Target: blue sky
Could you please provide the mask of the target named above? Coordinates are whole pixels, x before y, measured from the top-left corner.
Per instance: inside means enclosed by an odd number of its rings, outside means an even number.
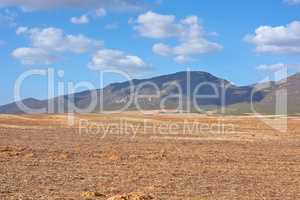
[[[193,70],[206,71],[220,77],[225,78],[239,85],[245,85],[260,81],[277,69],[283,66],[288,66],[289,72],[293,73],[298,70],[300,62],[300,0],[256,0],[242,1],[230,0],[226,1],[212,0],[207,1],[177,0],[146,1],[122,0],[115,0],[113,4],[105,0],[88,0],[82,5],[76,0],[46,1],[30,0],[20,1],[0,0],[0,62],[2,69],[2,76],[0,82],[0,104],[4,104],[14,100],[13,91],[16,79],[24,72],[33,69],[44,69],[51,68],[64,71],[64,78],[55,77],[57,81],[72,82],[88,81],[100,88],[99,71],[108,69],[121,70],[127,72],[134,78],[140,78],[186,70],[187,66]],[[47,80],[43,77],[31,77],[22,86],[22,93],[23,97],[47,98]],[[105,76],[105,84],[121,80],[117,75]]]

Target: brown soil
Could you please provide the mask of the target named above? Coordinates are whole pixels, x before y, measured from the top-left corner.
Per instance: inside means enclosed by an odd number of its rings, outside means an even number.
[[[68,124],[68,117],[64,115],[0,116],[0,199],[7,200],[21,199],[25,200],[52,199],[62,200],[81,199],[177,199],[218,200],[265,199],[276,200],[291,199],[296,200],[300,198],[300,118],[294,117],[288,118],[288,129],[285,133],[271,128],[280,123],[279,119],[270,118],[267,125],[260,119],[252,117],[210,117],[197,115],[175,114],[164,115],[160,114],[144,115],[137,113],[123,113],[125,114],[95,115],[78,115],[74,117],[75,125]],[[225,125],[223,132],[218,132],[217,124]],[[190,129],[196,123],[202,128]],[[190,132],[186,133],[185,127],[188,123]],[[88,126],[79,128],[80,124]]]

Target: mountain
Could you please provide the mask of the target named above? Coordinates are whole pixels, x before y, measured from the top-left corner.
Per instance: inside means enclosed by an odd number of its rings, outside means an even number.
[[[233,114],[243,114],[251,111],[250,101],[254,102],[255,107],[264,109],[257,109],[267,113],[273,110],[276,100],[276,93],[283,88],[287,88],[290,110],[297,112],[293,107],[299,107],[297,103],[300,98],[299,85],[300,87],[300,74],[293,75],[285,82],[272,82],[247,86],[236,86],[227,80],[217,77],[205,72],[195,71],[190,72],[182,72],[145,79],[135,79],[131,81],[110,84],[106,88],[90,91],[86,91],[69,95],[62,96],[47,100],[26,99],[22,101],[27,107],[34,109],[44,108],[47,110],[38,112],[60,113],[69,112],[99,112],[109,110],[118,110],[123,108],[125,110],[135,110],[137,109],[150,110],[166,109],[171,110],[178,108],[181,110],[189,112],[201,112],[198,108],[202,109],[202,111],[219,112],[221,107],[226,107],[226,112]],[[13,114],[18,114],[25,112],[18,107],[19,101],[0,107],[0,113]],[[25,109],[26,113],[34,113]]]
[[[40,109],[45,108],[47,105],[47,101],[42,101],[32,98],[27,98],[29,99],[25,99],[19,102],[16,102],[5,105],[0,107],[0,113],[7,114],[20,114],[28,112],[31,113],[31,109]],[[20,109],[20,106],[17,105],[21,103],[30,108],[31,108],[30,110],[28,109]]]
[[[258,113],[269,114],[274,114],[287,113],[290,115],[300,114],[300,73],[298,73],[293,75],[286,78],[286,79],[275,82],[270,82],[259,84],[253,86],[262,93],[264,97],[259,101],[255,102],[252,106],[249,104],[243,102],[227,106],[227,113],[234,114],[252,113],[256,110]]]

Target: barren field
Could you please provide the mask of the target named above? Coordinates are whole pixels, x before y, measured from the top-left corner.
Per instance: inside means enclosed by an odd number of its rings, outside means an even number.
[[[211,117],[192,114],[159,114],[145,115],[134,112],[121,114],[77,115],[72,118],[65,115],[0,115],[0,200],[30,200],[46,199],[68,200],[75,199],[116,199],[136,199],[148,199],[227,200],[266,199],[271,200],[300,199],[300,117],[258,119],[254,117]],[[284,123],[287,119],[288,129],[284,132]]]

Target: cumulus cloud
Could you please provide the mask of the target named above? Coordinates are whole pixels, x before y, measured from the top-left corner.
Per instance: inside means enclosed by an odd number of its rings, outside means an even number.
[[[272,26],[261,26],[257,28],[254,35],[247,35],[244,39],[248,42],[256,45],[256,52],[261,53],[287,54],[296,53],[300,53],[300,21],[295,21],[285,26],[270,27]]]
[[[91,39],[83,35],[69,35],[65,34],[63,30],[56,28],[51,27],[43,29],[37,28],[20,27],[16,30],[16,34],[20,35],[24,35],[28,36],[31,42],[31,47],[25,48],[20,48],[15,50],[12,54],[15,59],[20,59],[23,64],[41,64],[40,60],[43,58],[52,58],[50,59],[45,59],[44,64],[49,64],[55,60],[51,55],[58,53],[68,52],[80,54],[100,47],[102,43],[98,41]],[[21,58],[26,58],[25,61]],[[33,61],[31,62],[27,60]]]
[[[284,2],[290,5],[299,5],[300,4],[300,0],[284,0]]]
[[[79,17],[73,17],[70,19],[71,23],[76,24],[85,24],[89,23],[90,20],[89,19],[87,15],[83,15]]]
[[[16,31],[16,35],[24,35],[29,37],[31,43],[30,47],[24,47],[15,49],[12,53],[12,57],[18,60],[25,65],[32,65],[41,64],[48,65],[53,63],[59,57],[61,57],[62,53],[75,53],[79,54],[89,52],[92,50],[96,50],[96,51],[88,65],[90,69],[99,70],[109,69],[120,70],[128,73],[135,74],[150,69],[150,67],[138,56],[127,54],[124,52],[117,50],[108,49],[103,47],[101,42],[89,38],[83,35],[71,35],[65,34],[63,30],[51,27],[43,29],[37,28],[19,27]]]
[[[86,9],[101,7],[116,10],[138,10],[142,9],[145,5],[144,1],[138,0],[83,0],[85,1],[79,0],[0,0],[0,7],[7,7],[12,6],[19,7],[26,11],[39,10],[51,9],[58,8],[88,8]]]
[[[176,37],[181,32],[181,28],[180,25],[175,23],[176,18],[172,15],[161,15],[150,11],[146,13],[139,16],[138,17],[136,21],[136,26],[134,27],[140,34],[142,36],[150,38],[162,39],[165,38]]]
[[[195,56],[221,50],[223,48],[220,44],[210,41],[204,37],[203,29],[200,24],[197,16],[190,16],[183,19],[179,21],[176,21],[176,17],[172,15],[164,15],[158,14],[150,11],[146,13],[141,15],[134,21],[134,28],[141,36],[149,38],[158,39],[165,39],[172,38],[177,39],[178,45],[174,46],[171,46],[167,44],[161,43],[154,44],[152,48],[153,52],[159,55],[163,56],[167,56],[174,57],[175,62],[184,63],[190,60]]]
[[[123,52],[118,50],[108,49],[101,49],[96,52],[93,56],[90,63],[89,64],[89,68],[93,69],[94,70],[109,70],[107,69],[114,70],[118,70],[129,73],[137,73],[149,69],[149,67],[140,57],[133,55],[127,54]]]
[[[15,50],[12,52],[12,56],[16,59],[20,60],[20,62],[24,65],[44,64],[47,65],[52,63],[56,59],[55,56],[51,55],[45,50],[37,48],[29,48],[23,47],[25,48],[19,48]]]
[[[57,28],[51,27],[43,29],[35,28],[19,27],[16,32],[18,34],[23,34],[28,35],[31,41],[33,47],[53,51],[64,52],[83,53],[97,47],[101,46],[101,42],[91,39],[83,35],[69,35],[65,34],[63,30]]]

